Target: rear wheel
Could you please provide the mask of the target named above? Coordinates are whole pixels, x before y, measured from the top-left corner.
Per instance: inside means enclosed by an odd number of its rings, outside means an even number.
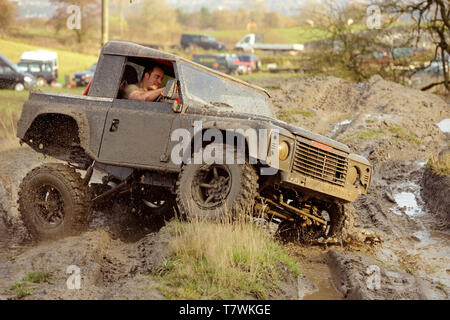
[[[47,81],[43,78],[42,77],[38,77],[36,81],[36,85],[39,87],[42,87],[46,85],[47,83]]]
[[[34,240],[50,240],[78,234],[87,228],[91,217],[91,204],[88,190],[81,177],[73,168],[63,164],[46,164],[34,169],[25,176],[20,186],[18,203],[20,213],[24,223]]]

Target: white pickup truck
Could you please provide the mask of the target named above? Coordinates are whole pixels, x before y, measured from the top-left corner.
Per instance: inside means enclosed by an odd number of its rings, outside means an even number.
[[[304,50],[304,44],[267,44],[263,43],[262,35],[254,34],[247,34],[238,42],[236,44],[234,48],[235,50],[247,52],[253,52],[256,50],[266,51],[281,52],[296,52]]]

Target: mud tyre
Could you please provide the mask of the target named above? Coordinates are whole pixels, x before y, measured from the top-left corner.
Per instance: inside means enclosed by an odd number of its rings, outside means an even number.
[[[177,205],[181,216],[190,220],[212,221],[217,222],[234,220],[238,218],[242,218],[252,213],[258,186],[258,177],[254,168],[246,162],[242,164],[235,163],[233,164],[204,164],[188,164],[184,165],[177,181],[176,196]],[[236,156],[236,150],[232,151]]]
[[[81,176],[72,168],[63,164],[45,164],[34,169],[25,176],[20,186],[18,203],[21,216],[24,223],[34,240],[38,241],[47,240],[52,240],[78,234],[87,229],[91,218],[92,208],[87,186],[83,182]]]
[[[339,204],[335,203],[330,205],[329,212],[331,221],[329,231],[327,235],[328,238],[333,238],[337,239],[341,241],[345,241],[351,234],[353,230],[354,224],[354,207],[350,204]]]

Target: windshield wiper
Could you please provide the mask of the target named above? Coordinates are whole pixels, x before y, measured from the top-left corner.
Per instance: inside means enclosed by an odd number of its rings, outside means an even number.
[[[233,108],[232,106],[226,103],[222,102],[210,102],[210,104],[218,107],[222,107]]]

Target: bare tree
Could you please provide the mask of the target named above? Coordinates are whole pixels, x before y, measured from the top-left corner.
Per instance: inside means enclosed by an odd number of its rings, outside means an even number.
[[[7,1],[1,1],[0,4],[0,30],[6,30],[14,21],[16,10],[15,4],[11,2]]]
[[[101,2],[100,0],[50,0],[51,3],[57,8],[55,13],[50,20],[50,24],[54,26],[55,30],[57,33],[66,26],[66,22],[70,14],[67,13],[67,8],[72,5],[75,5],[79,7],[81,11],[81,28],[74,28],[73,31],[75,33],[76,37],[78,43],[82,43],[85,39],[88,34],[94,31],[99,31],[98,27],[99,17]]]
[[[423,90],[429,89],[437,85],[443,84],[447,90],[450,90],[450,83],[448,59],[450,55],[450,2],[447,0],[409,0],[405,1],[385,0],[383,1],[377,0],[373,2],[378,5],[383,9],[390,12],[392,16],[396,19],[406,15],[415,22],[415,28],[417,32],[416,40],[419,41],[424,37],[428,37],[432,42],[435,48],[435,52],[433,60],[440,56],[444,79],[442,82],[435,83],[427,86]]]

